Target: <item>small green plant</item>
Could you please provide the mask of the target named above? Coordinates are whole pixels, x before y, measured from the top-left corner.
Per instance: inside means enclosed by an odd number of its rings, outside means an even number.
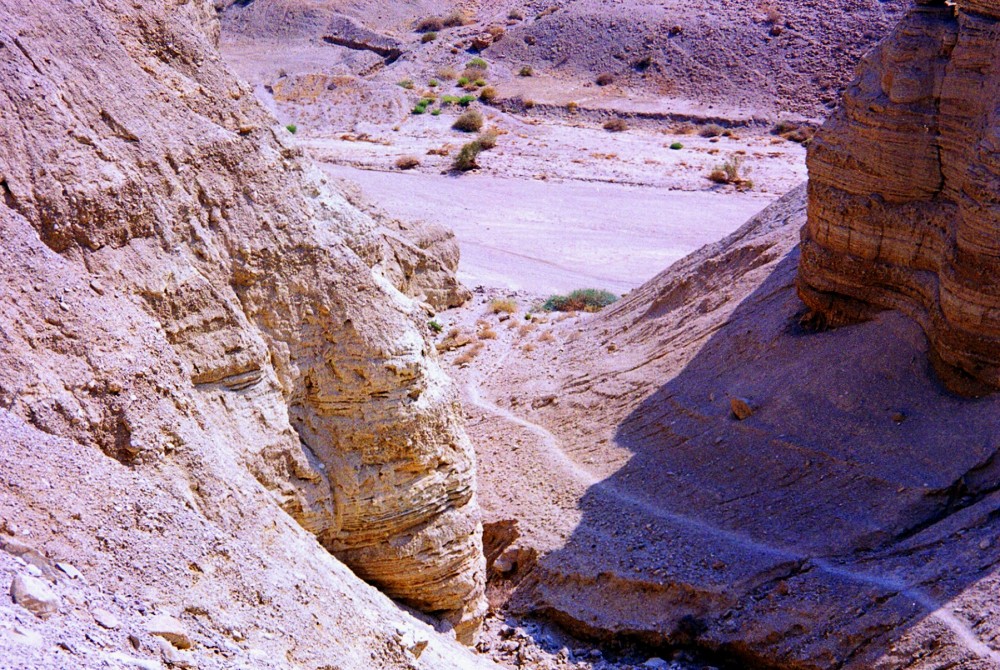
[[[596,312],[617,301],[619,296],[605,290],[595,289],[577,289],[565,296],[559,295],[552,295],[541,307],[546,311],[560,311],[564,312],[577,311]]]
[[[468,107],[471,103],[475,101],[475,96],[469,95],[464,95],[458,99],[458,104],[463,107]]]
[[[439,86],[439,82],[435,79],[431,79],[428,83],[428,87],[434,88]]]
[[[441,333],[444,328],[442,324],[435,320],[428,321],[428,327],[435,333]]]
[[[479,78],[481,79],[476,79],[473,83],[475,87],[482,88],[480,87],[485,87],[487,83],[486,80]]]
[[[533,69],[530,65],[526,65],[521,67],[518,73],[520,77],[531,77],[535,74]]]
[[[460,99],[459,97],[450,95],[444,95],[441,99],[441,106],[448,106],[459,103]]]
[[[669,148],[673,150],[680,150],[684,148],[684,145],[680,142],[675,142],[671,144]]]
[[[478,168],[477,158],[483,150],[481,144],[477,141],[473,141],[464,145],[454,160],[453,169],[464,172]]]
[[[397,85],[407,90],[410,90],[414,88],[414,82],[409,79],[405,79],[398,82],[397,81]]]
[[[478,69],[484,71],[488,69],[488,63],[484,59],[479,57],[475,57],[470,60],[466,65],[467,68]]]
[[[475,110],[468,110],[459,117],[454,123],[452,127],[457,130],[464,132],[477,132],[482,129],[484,121],[482,114]]]
[[[456,86],[462,87],[467,86],[470,82],[470,81],[467,77],[463,76],[461,78],[460,76],[456,82]]]
[[[294,134],[298,133],[297,132],[298,128],[296,124],[293,123],[291,124],[286,125],[286,129],[289,133]]]
[[[425,32],[421,38],[421,43],[425,44],[433,41],[437,39],[438,33],[434,31]]]
[[[432,105],[435,101],[431,98],[422,98],[416,105],[411,112],[415,115],[423,114],[426,112],[428,107]]]
[[[443,111],[439,108],[430,112],[432,116],[440,116],[442,112]]]

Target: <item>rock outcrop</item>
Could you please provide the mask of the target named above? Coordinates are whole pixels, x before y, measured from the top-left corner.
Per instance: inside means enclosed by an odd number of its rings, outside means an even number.
[[[217,52],[218,20],[210,3],[103,2],[65,5],[0,0],[0,78],[0,172],[3,275],[0,282],[0,408],[9,421],[60,438],[44,449],[61,449],[68,439],[170,488],[184,480],[191,506],[226,528],[258,506],[276,503],[359,575],[399,600],[446,620],[462,641],[471,641],[484,610],[481,531],[476,500],[474,455],[458,417],[455,393],[423,333],[425,312],[392,283],[424,296],[419,277],[426,251],[397,232],[389,245],[375,222],[332,191],[247,88],[227,72]],[[64,472],[52,484],[72,498],[74,473]],[[256,496],[261,484],[271,497]]]
[[[917,320],[929,337],[931,358],[943,382],[958,393],[975,394],[1000,387],[1000,217],[997,207],[1000,190],[1000,118],[994,104],[1000,87],[996,54],[1000,44],[1000,10],[994,2],[923,0],[908,14],[891,36],[864,59],[839,111],[822,128],[809,150],[809,219],[803,231],[798,287],[800,296],[824,325],[839,325],[869,318],[880,309],[898,309]]]

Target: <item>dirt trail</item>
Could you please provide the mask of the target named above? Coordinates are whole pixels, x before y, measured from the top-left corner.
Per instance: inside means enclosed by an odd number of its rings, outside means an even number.
[[[800,571],[811,570],[859,584],[897,593],[911,599],[954,634],[961,644],[980,657],[1000,664],[1000,654],[981,640],[967,623],[954,614],[946,604],[941,604],[919,589],[898,580],[856,571],[838,566],[828,559],[800,554],[790,549],[775,546],[757,541],[738,533],[719,528],[693,517],[663,509],[647,501],[632,495],[602,480],[568,456],[561,447],[558,438],[546,428],[497,405],[483,395],[478,374],[473,371],[464,387],[466,400],[477,408],[531,433],[538,441],[537,458],[559,469],[561,475],[587,487],[591,492],[597,491],[612,504],[636,508],[651,517],[711,536],[716,540],[737,545],[742,549],[764,554],[773,559],[797,562]],[[494,362],[494,370],[501,369],[504,356]]]

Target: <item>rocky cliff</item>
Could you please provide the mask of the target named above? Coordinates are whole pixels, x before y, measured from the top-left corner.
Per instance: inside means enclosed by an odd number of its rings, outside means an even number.
[[[279,507],[359,575],[396,599],[442,619],[465,642],[471,641],[484,609],[482,556],[473,453],[458,417],[455,394],[425,338],[425,310],[398,289],[442,305],[462,296],[453,276],[454,242],[439,234],[414,243],[397,230],[386,230],[331,190],[246,87],[227,72],[217,52],[218,22],[210,2],[114,1],[61,5],[0,0],[0,172],[3,275],[0,279],[0,463],[0,472],[36,473],[23,482],[12,473],[0,492],[8,536],[25,509],[49,509],[53,524],[86,525],[64,514],[82,501],[115,503],[115,523],[85,550],[86,533],[35,529],[34,552],[80,553],[98,584],[146,585],[175,606],[207,609],[187,591],[192,579],[225,591],[227,581],[207,579],[200,545],[191,546],[190,570],[176,555],[191,538],[173,537],[205,528],[225,562],[260,560],[272,566],[311,564],[296,574],[295,589],[317,594],[350,593],[361,583],[286,523]],[[288,620],[280,642],[264,642],[291,663],[303,662],[302,646],[322,646],[349,667],[368,667],[351,640],[295,629],[318,614],[312,599]],[[174,570],[149,587],[144,552],[168,557]],[[361,641],[380,638],[363,612],[340,633],[356,631]],[[377,602],[387,621],[407,619],[361,589],[359,600]],[[349,619],[351,607],[342,601],[319,611]],[[169,492],[178,509],[166,509],[149,489]],[[245,587],[264,603],[269,588],[259,582]],[[242,535],[244,546],[221,548],[229,532]]]
[[[920,0],[888,39],[864,59],[839,111],[825,124],[809,151],[810,192],[809,217],[803,232],[798,292],[823,325],[835,325],[867,319],[880,309],[898,309],[919,321],[930,341],[930,356],[942,380],[955,391],[975,394],[1000,387],[1000,217],[997,210],[1000,172],[996,99],[1000,82],[995,55],[1000,42],[1000,10],[994,2]]]

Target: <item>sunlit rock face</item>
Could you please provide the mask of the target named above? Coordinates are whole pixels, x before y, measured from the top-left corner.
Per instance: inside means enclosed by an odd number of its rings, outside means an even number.
[[[864,59],[839,111],[823,126],[809,152],[809,220],[803,231],[798,287],[802,300],[830,325],[865,319],[880,309],[898,309],[917,319],[929,337],[932,359],[942,380],[953,390],[973,394],[1000,387],[1000,115],[995,104],[1000,87],[996,55],[1000,46],[1000,8],[991,1],[960,0],[955,7],[934,1],[918,2],[890,37]]]

